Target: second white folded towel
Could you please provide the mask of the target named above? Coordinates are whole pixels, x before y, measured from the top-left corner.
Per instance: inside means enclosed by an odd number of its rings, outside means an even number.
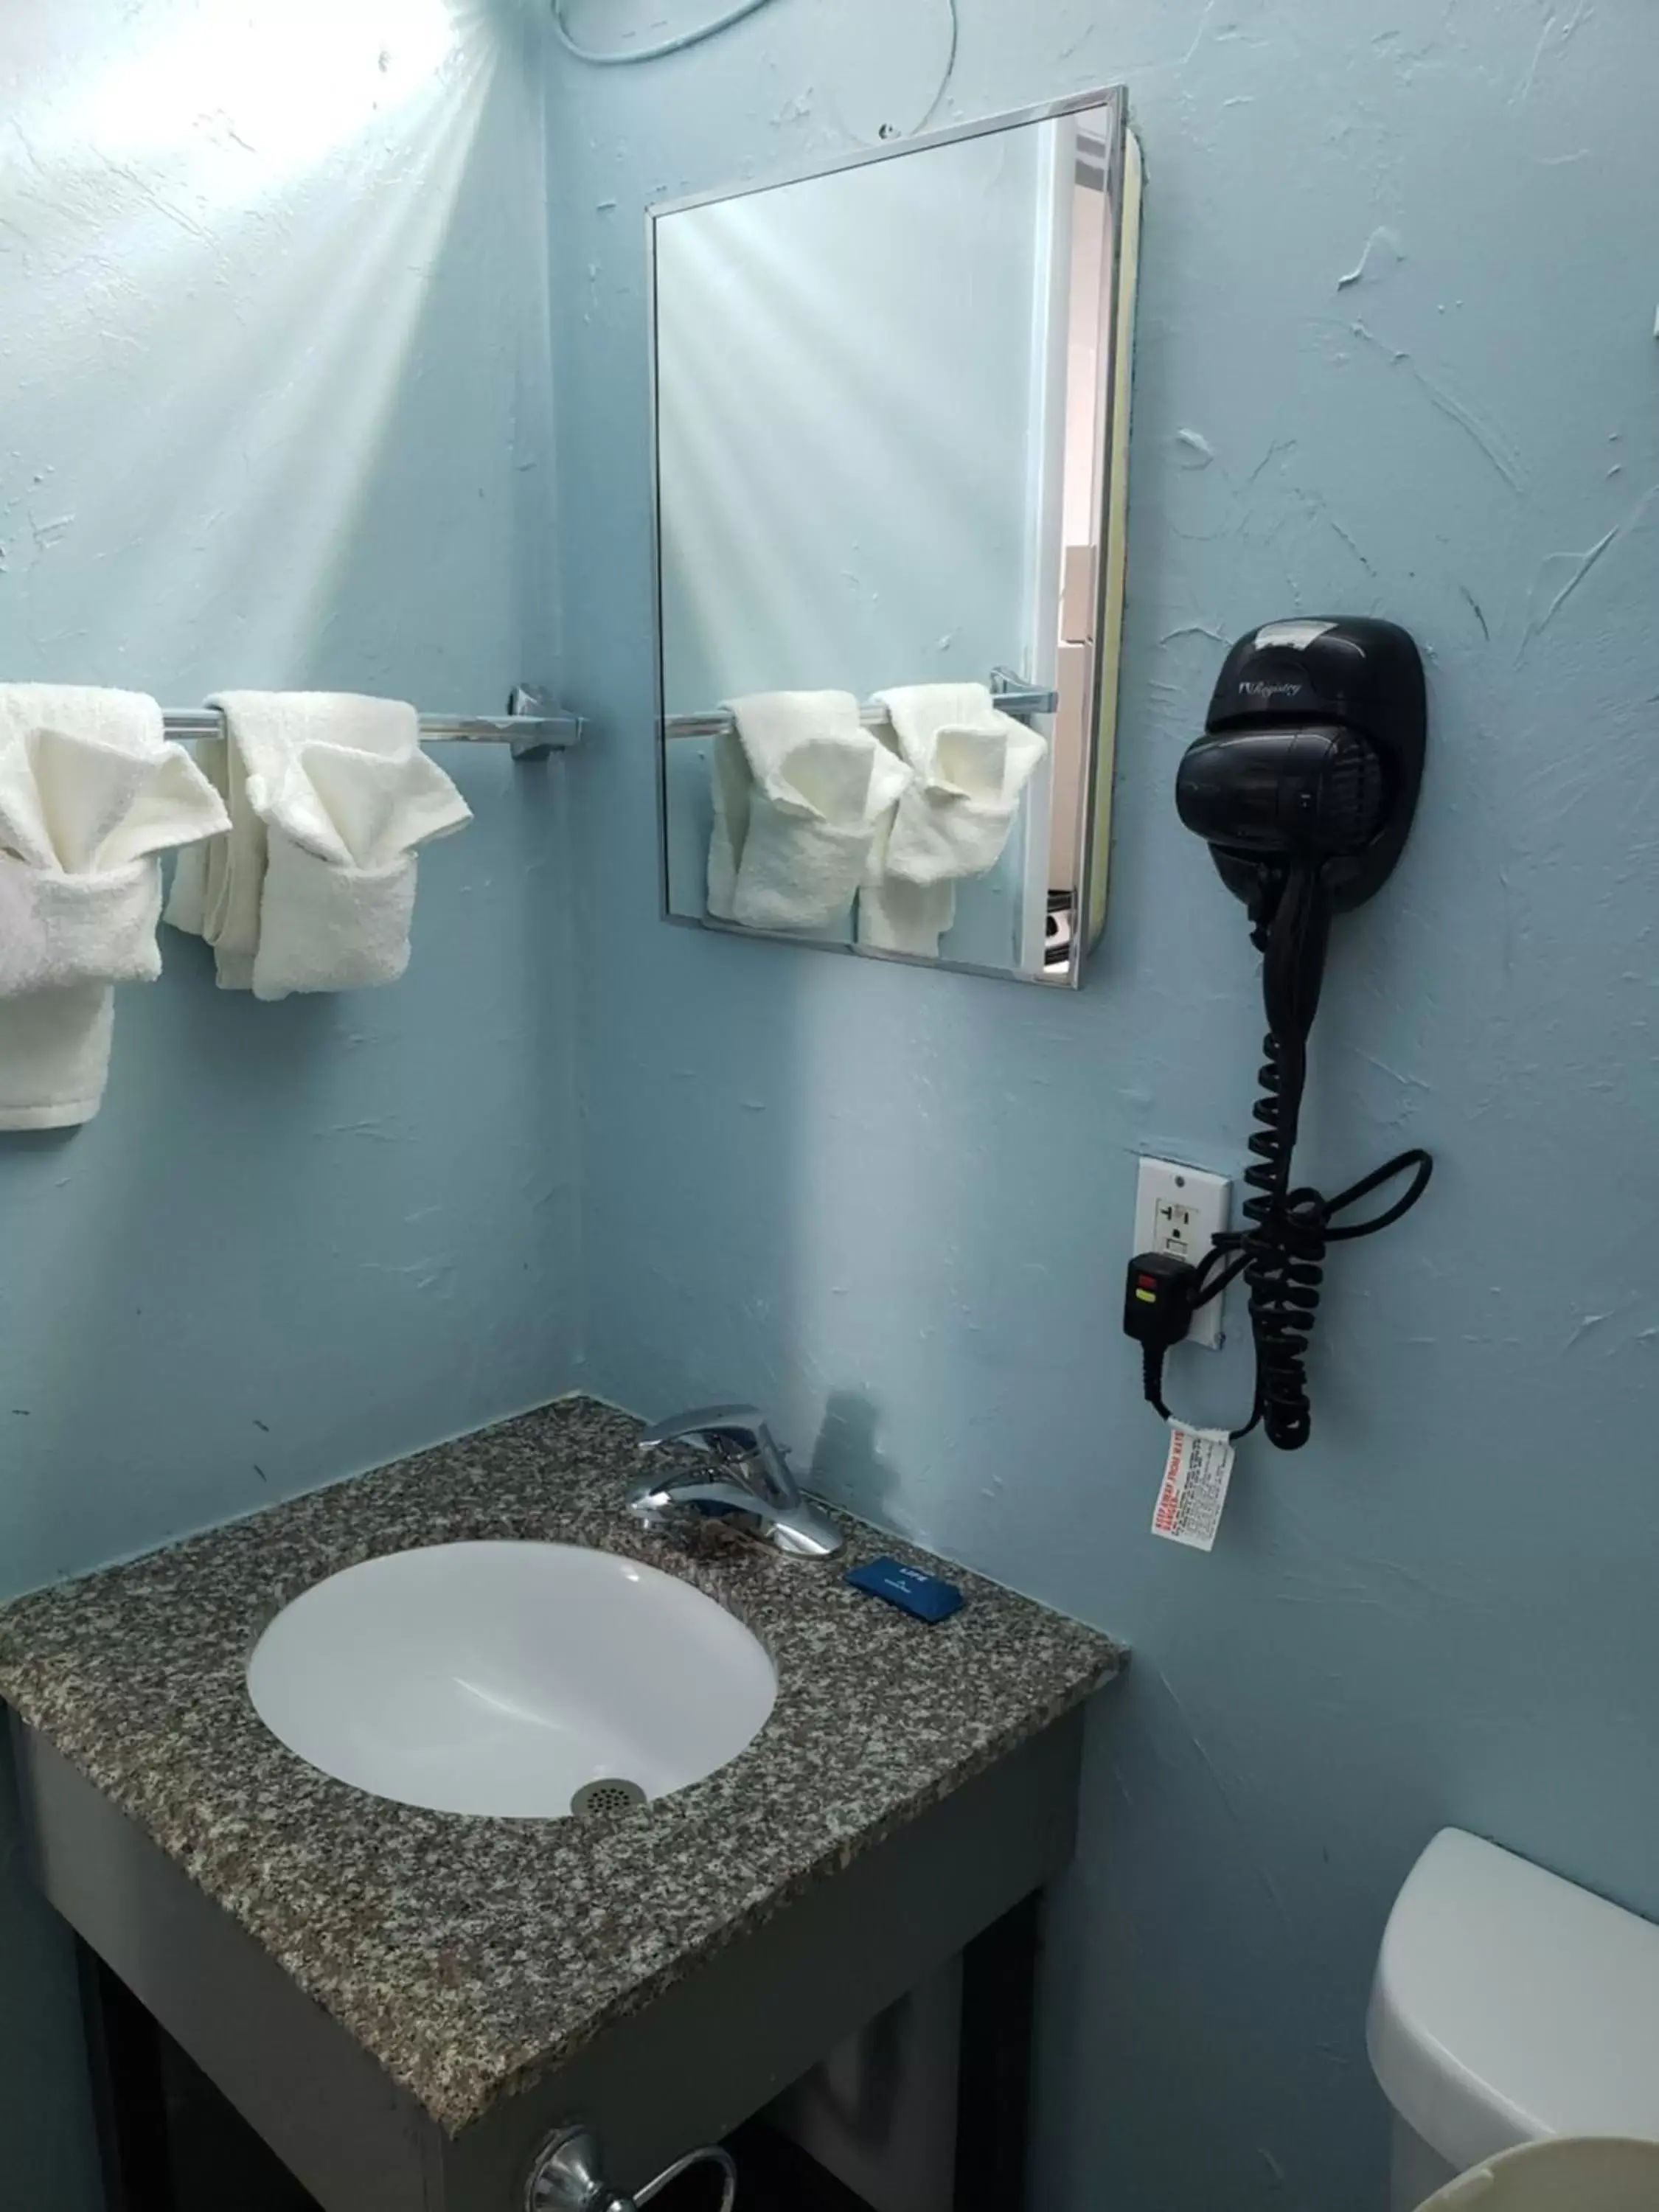
[[[919,884],[958,880],[985,873],[996,864],[1005,847],[1026,783],[1048,751],[1042,735],[996,708],[991,691],[981,684],[900,686],[874,695],[887,712],[914,781],[900,803],[887,852],[887,872]]]
[[[874,695],[889,718],[909,775],[888,834],[879,843],[859,900],[859,941],[872,947],[934,957],[956,915],[955,883],[988,872],[1005,850],[1025,786],[1048,750],[1042,736],[997,709],[987,686],[970,683],[894,687]]]
[[[408,704],[348,694],[227,692],[211,701],[226,716],[226,737],[202,740],[198,758],[228,805],[229,833],[180,860],[165,919],[213,944],[220,988],[250,990],[262,1000],[394,982],[408,966],[418,848],[470,822],[471,813],[448,777],[421,751],[417,713]]]
[[[714,803],[708,884],[709,913],[752,928],[799,931],[830,927],[847,918],[879,828],[909,781],[909,770],[861,725],[858,701],[848,692],[757,693],[728,702],[736,733],[717,738],[711,766]]]

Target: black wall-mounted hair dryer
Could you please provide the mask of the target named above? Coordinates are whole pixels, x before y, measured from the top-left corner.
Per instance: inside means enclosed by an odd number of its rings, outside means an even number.
[[[1239,640],[1229,653],[1211,702],[1205,733],[1188,748],[1178,771],[1176,803],[1182,822],[1208,842],[1221,879],[1246,905],[1262,963],[1267,1030],[1244,1213],[1249,1228],[1219,1239],[1191,1285],[1190,1307],[1206,1302],[1239,1273],[1246,1277],[1258,1367],[1254,1406],[1241,1437],[1260,1423],[1272,1443],[1291,1450],[1307,1442],[1310,1424],[1305,1363],[1328,1243],[1372,1234],[1399,1218],[1423,1194],[1433,1167],[1426,1151],[1408,1150],[1332,1200],[1289,1180],[1305,1080],[1307,1039],[1317,1006],[1331,916],[1369,900],[1392,872],[1410,829],[1421,780],[1426,726],[1425,681],[1419,651],[1406,630],[1378,619],[1342,618],[1270,623]],[[1358,1224],[1334,1225],[1334,1216],[1407,1172],[1412,1182],[1385,1212]],[[1163,1409],[1156,1368],[1148,1360],[1148,1396]]]

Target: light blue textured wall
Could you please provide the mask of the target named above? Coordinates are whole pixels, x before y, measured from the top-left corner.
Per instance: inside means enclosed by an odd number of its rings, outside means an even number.
[[[433,710],[498,711],[514,682],[550,668],[540,53],[502,0],[263,0],[228,11],[177,0],[23,0],[0,20],[0,676],[127,683],[191,705],[215,684],[345,684],[407,695]],[[0,1595],[177,1535],[547,1397],[569,1383],[578,1334],[574,1092],[568,1034],[569,956],[562,771],[450,746],[440,755],[475,807],[476,824],[423,859],[411,971],[396,989],[266,1006],[216,992],[201,947],[165,931],[165,981],[121,994],[112,1084],[101,1115],[81,1133],[0,1139]],[[24,1887],[6,1801],[0,1801],[0,2197],[20,2207],[73,2212],[91,2203],[91,2157],[62,1939]]]
[[[1322,0],[965,0],[946,118],[1124,80],[1148,167],[1114,898],[1107,940],[1081,999],[693,936],[656,920],[641,208],[648,200],[791,165],[915,124],[933,98],[947,40],[945,0],[781,0],[752,22],[678,60],[633,72],[556,69],[552,139],[568,672],[605,738],[580,770],[592,1357],[603,1388],[647,1412],[729,1392],[758,1396],[830,1488],[951,1553],[1133,1638],[1136,1665],[1098,1715],[1080,1860],[1059,1905],[1045,2016],[1042,2168],[1067,2212],[1330,2211],[1380,2203],[1385,2133],[1360,2041],[1372,1952],[1395,1887],[1436,1824],[1461,1820],[1656,1914],[1659,1491],[1649,1443],[1659,1309],[1654,1268],[1656,699],[1659,695],[1659,196],[1652,115],[1659,20],[1640,0],[1403,0],[1385,12]],[[1436,1147],[1440,1175],[1409,1224],[1336,1258],[1316,1359],[1316,1438],[1299,1458],[1246,1449],[1220,1547],[1209,1561],[1147,1538],[1161,1445],[1115,1326],[1138,1151],[1237,1169],[1257,1058],[1256,977],[1241,915],[1172,812],[1172,773],[1232,635],[1293,611],[1379,611],[1409,624],[1429,653],[1434,749],[1419,824],[1396,880],[1337,937],[1316,1054],[1306,1165],[1334,1187],[1407,1141]],[[1247,1370],[1234,1352],[1179,1361],[1179,1401],[1215,1415],[1246,1401]],[[579,9],[589,33],[696,21],[693,0],[634,9]]]

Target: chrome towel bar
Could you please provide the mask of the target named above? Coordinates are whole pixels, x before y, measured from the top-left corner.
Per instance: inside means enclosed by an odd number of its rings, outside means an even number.
[[[1055,713],[1059,697],[1054,690],[1032,687],[1008,678],[1006,671],[994,671],[990,687],[994,705],[1004,713],[1018,719]],[[702,713],[683,714],[667,716],[661,726],[668,739],[714,738],[733,732],[736,726],[731,712],[723,709]],[[860,722],[864,727],[874,729],[887,726],[887,718],[882,708],[868,703],[860,708]]]
[[[424,742],[508,743],[515,759],[543,759],[554,750],[570,749],[581,742],[584,726],[580,718],[560,709],[549,695],[520,686],[513,694],[507,715],[495,717],[421,716],[419,731]],[[212,737],[224,734],[224,716],[214,708],[164,713],[167,734],[175,738]]]

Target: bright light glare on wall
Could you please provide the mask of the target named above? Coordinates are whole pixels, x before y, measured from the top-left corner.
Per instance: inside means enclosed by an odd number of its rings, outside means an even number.
[[[233,8],[214,3],[190,13],[176,33],[131,56],[91,86],[76,103],[75,131],[111,161],[138,161],[203,137],[222,138],[258,157],[263,169],[290,173],[313,166],[336,148],[410,102],[441,70],[455,42],[457,30],[447,0],[246,0]]]
[[[410,387],[410,354],[466,389],[434,302],[476,294],[449,256],[450,229],[476,171],[495,190],[532,114],[526,78],[502,69],[508,14],[497,0],[132,0],[106,10],[105,34],[93,52],[46,5],[25,10],[36,37],[0,158],[0,331],[8,401],[0,456],[0,562],[11,585],[27,566],[42,636],[81,635],[63,612],[97,560],[103,664],[74,670],[97,681],[125,650],[143,689],[289,678],[324,651],[380,477],[406,484],[418,464],[386,459]],[[204,638],[232,637],[235,651],[191,673]],[[73,420],[84,433],[66,447],[62,426]]]

